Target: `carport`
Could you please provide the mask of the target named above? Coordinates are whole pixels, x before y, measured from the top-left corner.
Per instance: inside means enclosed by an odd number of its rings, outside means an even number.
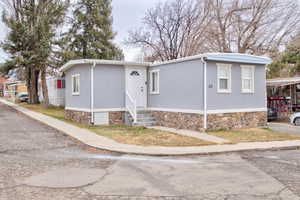
[[[277,112],[278,118],[280,120],[284,120],[288,119],[288,116],[292,113],[300,110],[300,77],[294,77],[292,78],[283,78],[271,79],[267,80],[267,89],[268,105],[268,109],[271,109]]]

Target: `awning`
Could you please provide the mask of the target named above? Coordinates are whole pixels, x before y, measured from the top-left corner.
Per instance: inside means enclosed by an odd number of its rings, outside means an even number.
[[[270,87],[280,87],[292,85],[300,84],[300,77],[295,77],[291,78],[285,78],[271,79],[267,80],[267,86]]]

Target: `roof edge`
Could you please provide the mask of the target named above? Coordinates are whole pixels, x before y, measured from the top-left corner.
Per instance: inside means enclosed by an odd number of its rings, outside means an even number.
[[[75,65],[82,64],[95,64],[93,63],[100,64],[112,65],[129,66],[150,66],[150,63],[144,62],[135,62],[125,61],[109,60],[91,59],[80,59],[78,60],[72,60],[63,65],[59,70],[59,72],[64,72],[66,71]]]
[[[177,63],[193,60],[200,59],[206,56],[202,55],[204,54],[200,54],[198,55],[185,57],[172,60],[159,62],[152,63],[150,66],[157,66],[164,65],[168,64]]]
[[[205,56],[208,60],[217,61],[222,61],[233,62],[244,63],[257,64],[261,64],[265,65],[270,64],[272,63],[272,59],[269,58],[264,56],[258,56],[246,54],[236,53],[206,53]]]
[[[64,72],[66,71],[75,65],[80,64],[95,64],[93,63],[100,64],[112,65],[129,66],[149,66],[151,67],[183,62],[193,60],[204,58],[209,61],[230,62],[242,63],[255,64],[259,64],[266,65],[271,63],[272,61],[271,59],[267,57],[250,55],[246,54],[234,53],[204,53],[206,54],[201,54],[193,56],[190,56],[182,58],[166,61],[153,63],[147,62],[136,62],[126,61],[106,60],[88,59],[72,60],[68,62],[59,69],[60,72]]]

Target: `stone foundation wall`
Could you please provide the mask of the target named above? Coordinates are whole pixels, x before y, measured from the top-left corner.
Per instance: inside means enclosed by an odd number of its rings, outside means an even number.
[[[90,112],[86,112],[69,110],[65,110],[65,118],[72,121],[89,125],[91,125],[91,114]],[[119,111],[121,112],[109,112],[109,125],[124,125],[125,123],[125,112]]]
[[[182,113],[176,112],[153,111],[152,111],[151,113],[152,115],[155,119],[158,126],[163,126],[172,128],[183,129],[187,129],[191,130],[202,131],[203,129],[203,116],[199,114]]]
[[[207,120],[207,129],[210,130],[227,129],[225,130],[233,129],[246,128],[263,127],[267,125],[267,112],[243,112],[239,113],[234,113],[212,114],[208,114]],[[158,126],[163,126],[180,129],[186,129],[199,131],[203,131],[203,115],[198,114],[180,113],[174,112],[152,111],[151,113],[153,117],[154,117],[156,121]]]
[[[125,125],[125,112],[119,111],[121,112],[109,112],[109,124],[112,125],[117,125],[115,126],[121,125]]]
[[[70,110],[65,110],[65,118],[72,121],[79,123],[81,123],[89,125],[91,124],[91,113],[89,112],[76,111]]]
[[[267,125],[267,112],[241,112],[239,113],[234,113],[212,114],[208,114],[208,121],[207,128],[208,130],[229,129],[250,128],[259,127],[263,127]],[[162,126],[180,129],[186,129],[190,130],[203,131],[203,115],[186,113],[173,112],[155,111],[151,111],[152,116],[154,117],[158,126]],[[91,113],[87,112],[76,111],[70,110],[65,110],[65,118],[76,122],[91,125]],[[119,112],[109,112],[109,125],[125,125],[125,112],[121,111]]]
[[[226,129],[227,130],[231,129],[250,128],[259,127],[263,127],[267,125],[267,112],[242,112],[238,113],[234,113],[214,114],[209,114],[208,117],[208,130]]]

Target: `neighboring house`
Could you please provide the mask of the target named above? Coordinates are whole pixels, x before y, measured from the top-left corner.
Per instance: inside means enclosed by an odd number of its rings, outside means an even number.
[[[4,97],[10,100],[15,102],[17,99],[19,94],[27,94],[27,87],[25,82],[23,81],[11,80],[9,79],[5,82],[4,87]]]
[[[59,76],[54,76],[52,77],[47,77],[46,82],[48,91],[49,103],[51,105],[59,107],[64,107],[65,103],[65,79]],[[43,95],[42,91],[41,82],[39,82],[39,98],[40,102],[43,102]]]
[[[65,73],[66,87],[66,103],[65,112],[68,119],[89,124],[102,125],[117,125],[130,123],[131,118],[136,125],[157,125],[185,129],[197,130],[210,129],[225,129],[262,126],[266,125],[267,119],[266,90],[266,73],[265,66],[272,61],[268,58],[241,54],[209,53],[201,55],[190,57],[159,63],[143,63],[101,60],[73,60],[64,65],[60,71]]]
[[[4,85],[6,81],[6,78],[2,77],[0,77],[0,97],[3,97],[4,95]]]

